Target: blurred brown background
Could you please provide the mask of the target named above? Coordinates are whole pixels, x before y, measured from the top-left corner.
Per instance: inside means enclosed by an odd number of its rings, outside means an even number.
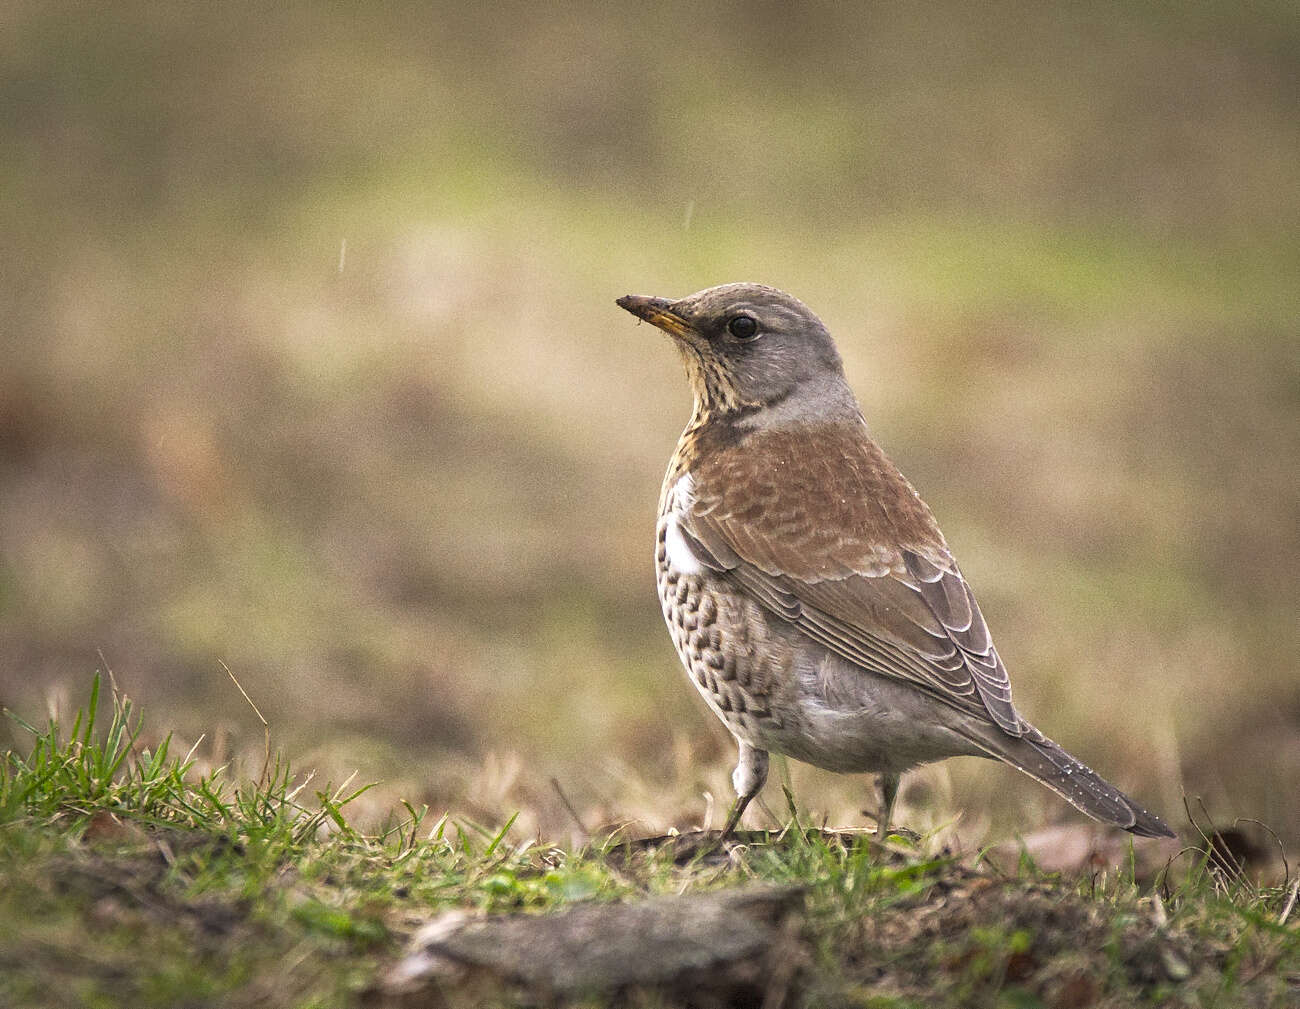
[[[732,745],[683,680],[656,608],[650,557],[658,481],[690,406],[679,364],[666,341],[613,306],[628,291],[675,296],[728,280],[761,280],[797,293],[829,323],[876,434],[930,502],[980,596],[1027,714],[1094,766],[1182,825],[1181,786],[1223,820],[1250,815],[1300,839],[1299,632],[1300,278],[1300,16],[1292,3],[778,5],[774,3],[571,5],[86,5],[10,1],[0,19],[0,307],[0,703],[31,716],[81,702],[102,653],[158,735],[172,727],[211,759],[261,753],[261,728],[218,664],[227,661],[271,721],[275,740],[301,769],[381,781],[375,815],[402,797],[496,821],[522,807],[521,828],[556,835],[569,824],[547,782],[554,776],[589,823],[636,817],[645,830],[699,823],[708,792],[727,803]],[[920,827],[962,814],[961,837],[979,841],[1076,815],[1037,786],[987,762],[959,761],[913,776],[905,815]],[[812,815],[855,824],[876,804],[870,781],[794,768],[785,769]]]

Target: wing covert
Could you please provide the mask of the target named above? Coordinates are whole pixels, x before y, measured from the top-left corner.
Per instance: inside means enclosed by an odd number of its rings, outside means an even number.
[[[965,711],[990,720],[1010,736],[1022,736],[1026,726],[1012,704],[1009,679],[973,595],[926,506],[878,448],[865,436],[841,447],[835,467],[804,465],[795,452],[779,456],[785,463],[771,474],[735,472],[754,453],[720,453],[695,470],[693,500],[679,521],[700,561],[735,581],[769,611],[799,627],[812,638],[849,661],[883,675],[904,680]],[[736,486],[747,486],[746,498],[737,501]]]

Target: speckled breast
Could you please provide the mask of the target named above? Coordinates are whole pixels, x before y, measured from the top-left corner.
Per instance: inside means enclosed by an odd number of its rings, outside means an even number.
[[[703,566],[691,552],[676,525],[679,510],[689,506],[689,480],[687,476],[667,494],[658,520],[656,559],[658,593],[666,623],[679,656],[693,684],[734,735],[757,745],[766,745],[765,738],[782,727],[779,712],[775,712],[771,688],[780,682],[779,660],[773,649],[762,647],[767,625],[754,603],[741,595],[724,579]]]

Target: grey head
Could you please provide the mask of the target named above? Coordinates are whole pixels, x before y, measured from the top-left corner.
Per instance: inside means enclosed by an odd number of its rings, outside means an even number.
[[[858,405],[846,382],[839,353],[821,320],[802,301],[773,287],[751,283],[732,283],[703,290],[678,300],[631,295],[618,299],[619,306],[671,335],[682,354],[695,397],[696,413],[714,416],[744,415],[748,422],[768,426],[859,417]]]

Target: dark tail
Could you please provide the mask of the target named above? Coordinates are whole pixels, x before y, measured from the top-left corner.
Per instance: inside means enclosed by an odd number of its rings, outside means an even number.
[[[1117,788],[1030,726],[1025,735],[1018,738],[999,732],[978,740],[978,744],[988,755],[1012,765],[1047,786],[1087,815],[1099,821],[1114,824],[1136,835],[1146,837],[1175,837],[1174,832],[1158,817],[1144,809]]]

